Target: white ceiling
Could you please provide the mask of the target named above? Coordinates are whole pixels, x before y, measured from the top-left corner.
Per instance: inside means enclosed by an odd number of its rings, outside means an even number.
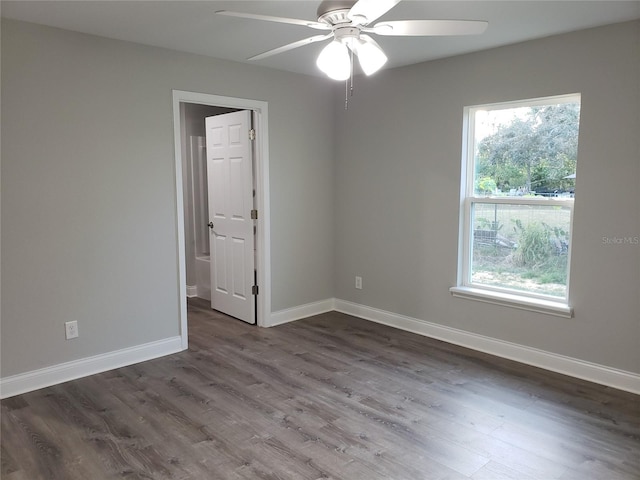
[[[213,13],[218,10],[230,10],[268,15],[314,20],[320,0],[256,1],[243,0],[221,1],[121,1],[107,0],[63,1],[59,0],[37,1],[3,1],[0,7],[2,16],[101,36],[241,62],[253,55],[320,33],[307,27],[220,16]],[[579,1],[518,0],[488,1],[438,1],[404,0],[379,20],[428,19],[464,19],[489,21],[489,27],[483,35],[460,37],[377,37],[378,42],[388,55],[389,61],[385,68],[389,68],[467,53],[551,35],[640,18],[640,1]],[[315,65],[315,58],[326,42],[306,46],[253,63],[267,67],[312,75],[322,75]]]

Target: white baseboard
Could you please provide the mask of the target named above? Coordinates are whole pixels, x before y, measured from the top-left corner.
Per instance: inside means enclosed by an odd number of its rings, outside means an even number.
[[[210,301],[211,301],[211,292],[210,288],[205,286],[199,285],[197,288],[196,297]]]
[[[454,344],[515,361],[633,393],[640,394],[640,374],[625,371],[557,354],[456,329],[414,318],[404,316],[339,299],[335,299],[335,310],[347,314]]]
[[[268,326],[274,326],[334,310],[364,319],[515,361],[630,392],[640,394],[640,374],[633,373],[513,343],[504,341],[358,304],[334,298],[273,312],[270,316]],[[183,351],[181,337],[177,336],[162,340],[57,365],[0,379],[0,398],[6,398],[53,385]]]
[[[186,295],[188,298],[192,298],[197,296],[198,292],[198,286],[196,285],[187,285],[186,288]]]
[[[279,325],[304,318],[328,312],[335,310],[335,300],[333,298],[286,309],[272,312],[270,316],[268,325],[263,325],[269,327]]]
[[[182,340],[180,336],[169,338],[73,361],[3,378],[0,379],[0,398],[6,398],[72,380],[145,361],[182,351]]]

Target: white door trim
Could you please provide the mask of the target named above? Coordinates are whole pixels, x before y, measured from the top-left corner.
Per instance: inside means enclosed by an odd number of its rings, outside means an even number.
[[[183,349],[188,347],[186,291],[186,269],[184,223],[181,132],[180,103],[190,103],[249,110],[253,111],[257,136],[255,146],[256,206],[258,213],[256,243],[256,266],[258,273],[259,293],[257,297],[257,325],[267,327],[271,312],[270,236],[269,185],[268,102],[177,90],[173,90],[173,107],[175,162],[175,192],[176,208],[178,273],[179,279],[178,289],[179,303],[180,333]]]

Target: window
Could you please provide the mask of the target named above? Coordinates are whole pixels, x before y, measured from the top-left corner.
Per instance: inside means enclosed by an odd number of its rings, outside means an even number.
[[[580,110],[580,94],[562,96],[465,108],[465,132],[463,141],[462,196],[458,286],[451,289],[454,295],[466,297],[564,316],[571,316],[568,297],[569,285],[569,261],[571,249],[571,233],[575,187]]]

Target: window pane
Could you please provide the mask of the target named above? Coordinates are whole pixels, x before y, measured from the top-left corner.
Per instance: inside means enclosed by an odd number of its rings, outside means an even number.
[[[495,109],[474,109],[472,119],[474,127],[473,149],[474,161],[474,195],[511,196],[533,195],[554,196],[574,196],[580,109],[579,102]]]
[[[559,206],[498,204],[474,202],[472,206],[472,220],[470,280],[472,284],[496,287],[562,298],[567,298],[567,289],[568,255],[570,236],[571,208]]]

